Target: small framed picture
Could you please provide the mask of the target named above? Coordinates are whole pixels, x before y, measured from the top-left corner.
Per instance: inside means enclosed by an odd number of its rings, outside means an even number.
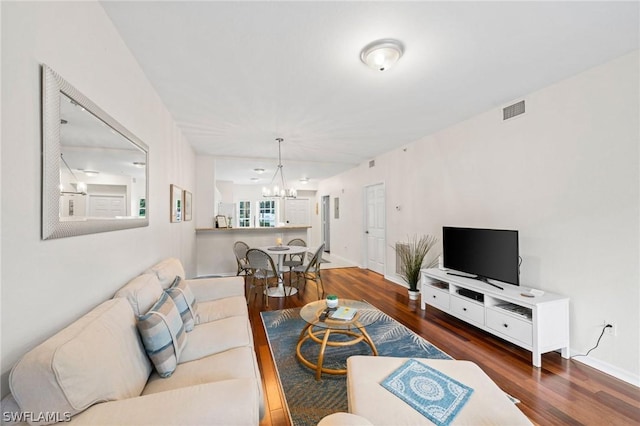
[[[188,191],[184,190],[184,200],[183,204],[184,212],[184,221],[191,221],[192,219],[192,193]]]
[[[228,227],[227,218],[226,216],[222,215],[217,215],[215,219],[216,221],[216,228],[226,228]]]

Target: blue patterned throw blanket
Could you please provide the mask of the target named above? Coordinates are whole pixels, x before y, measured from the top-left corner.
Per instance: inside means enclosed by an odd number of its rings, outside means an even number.
[[[465,404],[474,390],[439,371],[417,361],[410,359],[388,376],[381,384],[385,388],[426,417],[438,426],[448,426]]]

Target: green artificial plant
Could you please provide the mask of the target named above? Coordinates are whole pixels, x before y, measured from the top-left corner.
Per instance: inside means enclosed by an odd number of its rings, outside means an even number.
[[[437,238],[430,235],[419,236],[415,235],[408,238],[407,242],[398,245],[397,251],[401,265],[401,276],[408,285],[410,291],[417,291],[418,283],[420,279],[420,270],[423,268],[431,268],[439,262],[436,255],[430,261],[425,260],[437,242]]]

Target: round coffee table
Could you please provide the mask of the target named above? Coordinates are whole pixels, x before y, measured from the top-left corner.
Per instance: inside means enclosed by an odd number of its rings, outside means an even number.
[[[321,321],[321,315],[327,307],[325,299],[304,305],[299,314],[307,323],[300,334],[296,350],[296,358],[306,366],[316,371],[316,380],[320,380],[322,373],[337,375],[343,375],[347,373],[347,369],[335,369],[323,367],[326,347],[342,347],[354,345],[362,341],[368,344],[374,355],[378,355],[375,345],[364,328],[377,320],[377,316],[367,314],[378,311],[368,303],[349,299],[339,299],[339,307],[347,307],[358,310],[352,320],[343,320],[327,318]],[[320,345],[317,363],[312,362],[305,358],[301,352],[301,347],[307,339]],[[348,336],[349,340],[330,340],[331,334],[338,334]]]

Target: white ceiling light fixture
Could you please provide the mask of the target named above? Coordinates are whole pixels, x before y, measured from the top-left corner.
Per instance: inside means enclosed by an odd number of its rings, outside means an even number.
[[[264,187],[262,191],[263,197],[276,198],[296,198],[297,194],[295,189],[286,187],[283,171],[283,167],[281,159],[281,143],[283,142],[283,138],[276,138],[278,145],[278,163],[276,171],[273,176],[271,183],[272,189]]]
[[[378,71],[386,71],[396,63],[404,53],[404,47],[400,41],[393,39],[381,39],[368,44],[363,49],[360,56],[361,60],[370,67]]]

